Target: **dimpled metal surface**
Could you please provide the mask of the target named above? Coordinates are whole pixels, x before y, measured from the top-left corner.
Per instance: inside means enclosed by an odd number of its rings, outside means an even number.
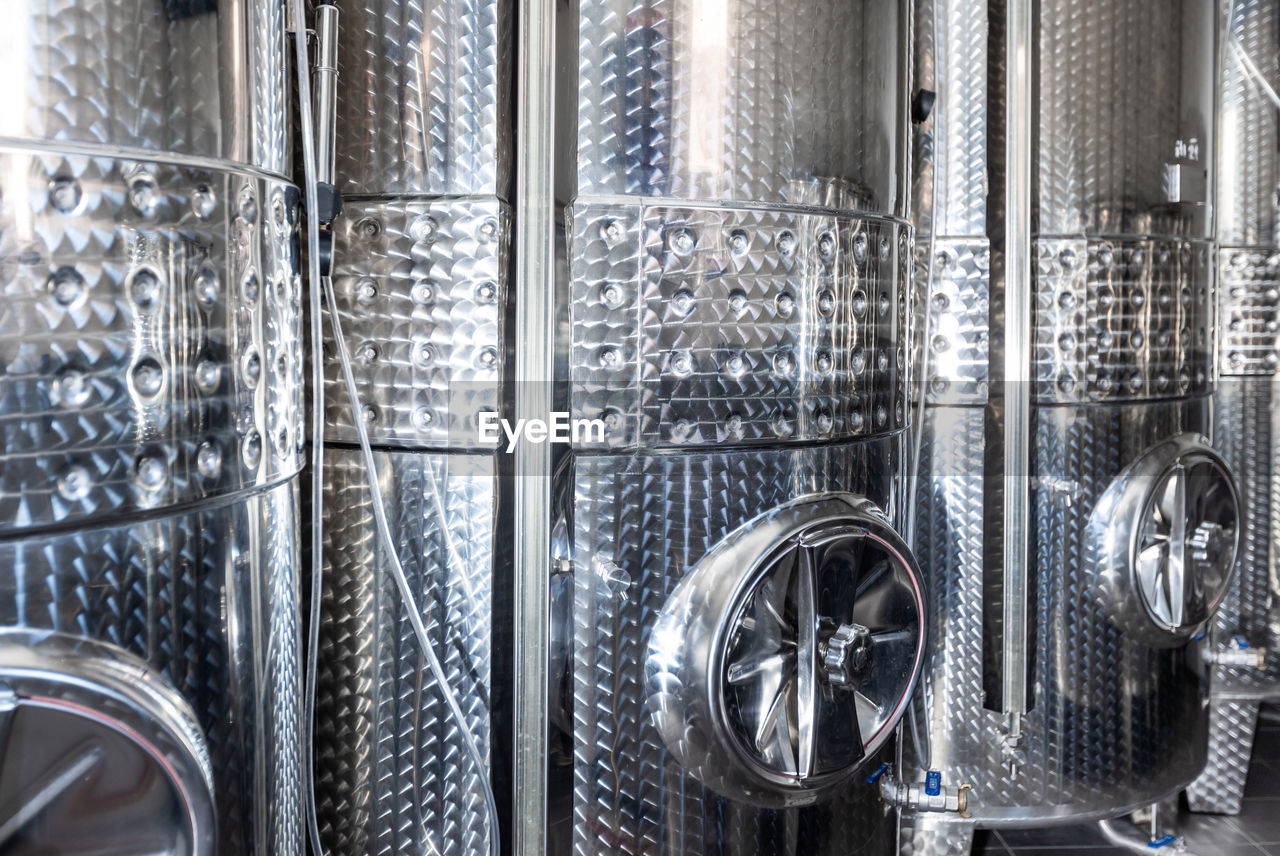
[[[798,442],[877,435],[903,428],[906,420],[909,229],[880,218],[795,213],[751,208],[707,209],[579,204],[573,211],[571,276],[571,404],[574,417],[605,420],[603,444],[585,437],[580,446],[639,447]]]
[[[300,854],[301,830],[298,657],[298,617],[296,488],[285,484],[228,505],[121,525],[47,534],[0,542],[0,565],[8,569],[0,599],[0,624],[75,634],[117,645],[149,663],[192,704],[208,745],[213,774],[220,854]]]
[[[989,287],[990,249],[987,240],[979,238],[933,238],[921,237],[916,244],[916,283],[930,283],[929,289],[917,286],[919,323],[916,332],[916,350],[927,349],[923,363],[917,356],[917,364],[926,367],[927,375],[920,378],[928,403],[943,405],[982,404],[987,400],[990,356],[990,298]],[[933,252],[932,260],[927,256],[931,247]],[[927,342],[922,329],[928,329]]]
[[[317,791],[322,841],[329,853],[374,854],[435,852],[477,854],[488,852],[490,831],[483,807],[478,775],[462,745],[460,731],[424,658],[376,535],[362,458],[357,451],[334,449],[326,451],[325,558],[327,566],[323,596],[317,712]],[[490,633],[494,523],[494,464],[489,455],[438,455],[407,452],[377,452],[376,458],[395,545],[447,679],[484,756],[489,746]]]
[[[1277,534],[1280,530],[1280,496],[1275,487],[1277,448],[1274,416],[1278,337],[1280,333],[1280,251],[1276,246],[1277,182],[1277,114],[1263,87],[1280,85],[1280,63],[1276,56],[1278,11],[1273,3],[1239,1],[1226,5],[1232,12],[1218,83],[1220,142],[1217,180],[1218,234],[1223,245],[1218,256],[1218,368],[1222,375],[1215,390],[1216,442],[1236,472],[1242,498],[1242,541],[1234,582],[1211,627],[1205,647],[1209,654],[1231,650],[1240,640],[1255,649],[1267,649],[1263,667],[1218,665],[1212,667],[1210,752],[1206,771],[1187,790],[1189,806],[1196,811],[1239,813],[1248,772],[1258,700],[1280,694],[1280,583],[1276,576]]]
[[[1038,165],[1035,173],[1037,232],[1045,236],[1120,234],[1183,234],[1209,238],[1203,227],[1191,227],[1164,211],[1164,163],[1174,161],[1175,141],[1196,137],[1205,145],[1213,128],[1183,124],[1180,116],[1196,106],[1185,102],[1183,92],[1201,93],[1208,80],[1187,80],[1198,68],[1185,62],[1184,51],[1192,30],[1184,24],[1183,3],[1154,0],[1112,3],[1107,0],[1052,0],[1041,5],[1038,28]],[[1196,165],[1203,171],[1207,145]]]
[[[763,810],[727,800],[706,789],[673,759],[652,720],[645,673],[650,629],[677,584],[699,559],[735,528],[797,496],[828,490],[853,491],[894,512],[894,484],[900,462],[894,438],[859,443],[790,450],[720,451],[693,454],[575,457],[571,478],[573,555],[571,667],[573,774],[572,852],[577,856],[594,856],[621,852],[675,854],[800,852],[804,853],[891,852],[896,824],[873,787],[857,777],[830,801],[805,809]]]
[[[276,482],[300,470],[302,436],[301,395],[300,285],[297,277],[296,196],[291,187],[253,175],[152,162],[0,151],[0,172],[6,175],[0,217],[0,533],[119,515],[217,497]]]
[[[1277,357],[1277,346],[1280,340],[1280,249],[1265,247],[1224,247],[1220,251],[1218,265],[1219,287],[1219,368],[1222,376],[1273,375],[1280,361]]]
[[[404,194],[459,195],[474,194],[506,196],[510,175],[510,79],[513,3],[508,0],[367,0],[342,5],[339,95],[336,118],[338,187],[346,197]]]
[[[1217,186],[1218,236],[1222,243],[1258,247],[1274,246],[1277,241],[1277,209],[1280,205],[1280,159],[1276,155],[1280,139],[1280,121],[1273,102],[1259,84],[1280,89],[1280,12],[1273,3],[1250,0],[1236,0],[1228,5],[1233,11],[1227,47],[1221,66],[1218,101],[1219,146]]]
[[[577,188],[580,195],[622,194],[735,201],[765,201],[904,214],[906,202],[899,190],[903,165],[896,158],[905,127],[897,75],[910,32],[907,20],[890,4],[858,0],[835,7],[823,0],[803,0],[785,5],[754,0],[739,0],[708,6],[689,0],[606,0],[581,4],[578,11]]]
[[[1200,242],[1151,239],[1040,239],[1036,241],[1035,396],[1042,403],[1103,402],[1174,398],[1207,393],[1213,372],[1211,331],[1213,322],[1211,246]]]
[[[1208,762],[1204,770],[1187,788],[1187,800],[1190,811],[1236,815],[1241,811],[1260,705],[1260,701],[1230,697],[1216,691],[1210,703],[1210,739],[1208,751]]]
[[[914,127],[912,220],[921,234],[932,234],[940,238],[980,238],[986,235],[988,124],[987,98],[988,26],[986,6],[973,0],[916,0],[916,86],[932,91],[938,96],[928,120]]]
[[[232,0],[215,4],[190,0],[18,0],[7,21],[14,34],[0,46],[0,67],[7,82],[0,136],[10,141],[23,140],[42,148],[52,143],[73,148],[80,143],[221,159],[283,175],[288,173],[283,4],[269,0]]]
[[[1182,649],[1152,649],[1124,636],[1110,623],[1089,582],[1094,572],[1085,534],[1092,510],[1113,477],[1154,443],[1185,431],[1205,431],[1207,401],[1080,408],[1043,408],[1037,415],[1033,447],[1034,596],[1031,604],[1037,641],[1033,663],[1033,702],[1024,724],[1024,739],[1014,754],[1004,753],[1002,715],[983,707],[981,580],[976,572],[929,580],[933,604],[932,666],[923,685],[933,767],[948,785],[973,784],[970,807],[976,825],[1031,825],[1114,814],[1170,793],[1194,777],[1204,762],[1207,715],[1201,703],[1202,682]],[[925,472],[939,474],[916,508],[923,568],[981,568],[981,478],[976,476],[982,411],[938,408],[932,446],[928,447]]]
[[[508,210],[496,198],[429,201],[392,200],[349,203],[335,229],[334,289],[366,422],[372,442],[422,448],[480,447],[478,413],[500,410],[499,392],[504,360],[500,347],[502,310],[507,298],[507,260],[510,236]],[[330,438],[355,443],[356,435],[331,332],[326,328],[326,433]]]

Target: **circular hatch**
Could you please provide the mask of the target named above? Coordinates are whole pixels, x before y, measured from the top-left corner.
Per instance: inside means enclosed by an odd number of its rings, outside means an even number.
[[[652,717],[670,751],[694,777],[726,796],[764,806],[800,805],[816,800],[822,791],[846,780],[888,740],[918,679],[924,651],[924,603],[922,579],[905,544],[870,501],[850,495],[830,494],[801,498],[754,519],[726,537],[684,577],[661,614],[651,637],[647,674]]]
[[[118,648],[67,634],[0,631],[0,852],[13,856],[55,853],[148,854],[171,856],[204,856],[214,851],[215,825],[210,766],[203,738],[187,702],[150,667]]]
[[[1156,445],[1126,469],[1114,481],[1093,513],[1091,524],[1098,552],[1098,580],[1110,617],[1123,631],[1157,648],[1183,644],[1211,617],[1228,590],[1240,542],[1239,505],[1236,485],[1227,464],[1202,435],[1186,433]]]

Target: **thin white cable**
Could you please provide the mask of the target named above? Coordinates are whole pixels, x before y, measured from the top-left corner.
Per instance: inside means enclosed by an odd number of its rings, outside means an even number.
[[[323,434],[324,418],[321,305],[318,225],[313,214],[318,209],[309,79],[309,59],[306,41],[306,0],[293,0],[296,29],[294,36],[302,130],[307,234],[312,385],[311,536],[311,584],[309,600],[308,646],[304,654],[306,663],[302,754],[304,798],[307,828],[314,856],[324,856],[319,831],[315,783],[314,752],[314,724],[318,663],[319,629],[323,579]]]
[[[488,777],[488,767],[428,637],[416,600],[409,586],[386,515],[367,427],[360,416],[362,410],[340,321],[331,279],[319,276],[319,243],[318,226],[313,217],[308,217],[309,274],[311,278],[314,330],[319,324],[319,285],[323,290],[348,396],[364,462],[376,528],[418,643],[463,740],[464,746],[476,771],[489,821],[490,852],[499,856],[500,848],[497,802]],[[313,124],[310,102],[309,61],[304,31],[296,39],[303,154],[308,213],[318,209]],[[318,633],[320,578],[313,581],[311,638],[313,645],[308,666],[308,715],[305,729],[309,743],[313,724]],[[309,746],[305,751],[308,792],[309,830],[315,854],[323,854],[319,839],[314,794],[314,772]],[[305,0],[292,0],[300,31],[305,18]],[[443,507],[432,473],[433,498],[438,509]],[[447,532],[446,543],[451,559],[458,556]],[[318,491],[321,475],[318,466],[314,475]],[[323,410],[316,428],[317,435],[321,434]],[[318,367],[320,355],[318,346],[314,356]],[[313,544],[321,537],[313,531]],[[318,557],[313,573],[320,569]]]

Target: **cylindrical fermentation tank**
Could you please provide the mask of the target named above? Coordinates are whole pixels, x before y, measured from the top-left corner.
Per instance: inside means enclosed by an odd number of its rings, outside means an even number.
[[[297,191],[289,184],[284,5],[268,0],[209,2],[21,0],[9,4],[0,61],[6,81],[0,103],[0,628],[4,737],[0,747],[1,848],[7,853],[96,852],[301,855],[302,822],[298,612],[297,475],[303,446]]]
[[[496,492],[494,445],[478,440],[477,415],[501,410],[500,384],[507,358],[504,336],[509,257],[511,3],[506,0],[365,0],[340,6],[334,183],[345,199],[342,214],[333,224],[333,286],[361,405],[359,414],[369,431],[394,544],[448,684],[443,688],[432,675],[377,533],[368,482],[330,328],[325,324],[324,579],[316,715],[317,798],[322,846],[333,854],[487,854],[494,835],[482,798],[481,779],[491,774],[470,759],[466,741],[474,740],[486,764],[502,770],[493,741],[511,683],[492,629],[508,632],[510,572],[494,564]],[[465,726],[450,714],[445,691],[457,697]]]
[[[903,779],[924,784],[928,770],[940,772],[942,788],[967,788],[967,815],[928,812],[918,803],[904,813],[903,853],[968,853],[974,826],[1039,826],[1119,815],[1177,792],[1198,773],[1205,760],[1204,672],[1185,644],[1204,627],[1227,588],[1240,530],[1232,467],[1208,444],[1213,376],[1213,236],[1209,197],[1213,148],[1214,4],[1201,2],[1058,0],[991,6],[990,76],[981,84],[985,4],[936,0],[919,6],[921,85],[938,90],[938,107],[922,132],[918,175],[922,300],[928,307],[920,394],[926,397],[913,544],[927,572],[932,609],[929,656],[917,710],[919,739],[907,747]],[[984,235],[996,250],[987,270]],[[1030,492],[1023,515],[1015,491]],[[1013,203],[1030,202],[1028,217]]]
[[[1205,772],[1186,790],[1191,810],[1234,814],[1240,812],[1260,701],[1280,695],[1280,584],[1277,580],[1276,436],[1274,411],[1280,295],[1280,245],[1276,232],[1278,173],[1277,89],[1280,85],[1280,9],[1273,0],[1235,0],[1226,4],[1230,17],[1218,74],[1217,236],[1221,245],[1218,258],[1218,367],[1221,375],[1215,395],[1215,421],[1218,444],[1238,476],[1242,501],[1242,540],[1234,582],[1203,644],[1203,654],[1212,667],[1209,757]]]
[[[604,1],[563,6],[559,100],[566,144],[557,188],[565,222],[567,274],[560,299],[568,410],[584,426],[558,465],[552,719],[562,741],[550,779],[550,852],[575,854],[890,853],[896,820],[866,777],[892,755],[892,732],[914,684],[923,642],[923,594],[914,560],[901,537],[912,233],[906,221],[910,11],[906,4],[853,1],[759,4],[722,0]]]

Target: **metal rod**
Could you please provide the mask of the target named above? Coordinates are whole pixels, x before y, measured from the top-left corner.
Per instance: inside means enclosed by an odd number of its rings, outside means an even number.
[[[554,238],[554,4],[545,0],[522,0],[518,3],[515,228],[516,320],[514,333],[515,417],[546,419],[553,406],[552,391],[555,325]],[[515,448],[514,511],[514,621],[516,644],[514,660],[514,722],[513,853],[519,856],[541,856],[546,852],[548,691],[551,554],[550,529],[551,454],[549,444],[524,443]]]
[[[316,55],[314,70],[315,92],[316,164],[317,181],[333,185],[336,136],[336,99],[338,75],[338,56],[339,10],[335,4],[318,5],[315,11]]]
[[[1029,445],[1031,426],[1030,376],[1032,331],[1031,163],[1032,0],[1007,0],[1006,127],[1005,242],[1006,270],[1003,372],[1005,420],[1004,441],[1004,551],[1003,664],[1002,687],[1009,740],[1018,741],[1027,700],[1027,631],[1029,536]]]

